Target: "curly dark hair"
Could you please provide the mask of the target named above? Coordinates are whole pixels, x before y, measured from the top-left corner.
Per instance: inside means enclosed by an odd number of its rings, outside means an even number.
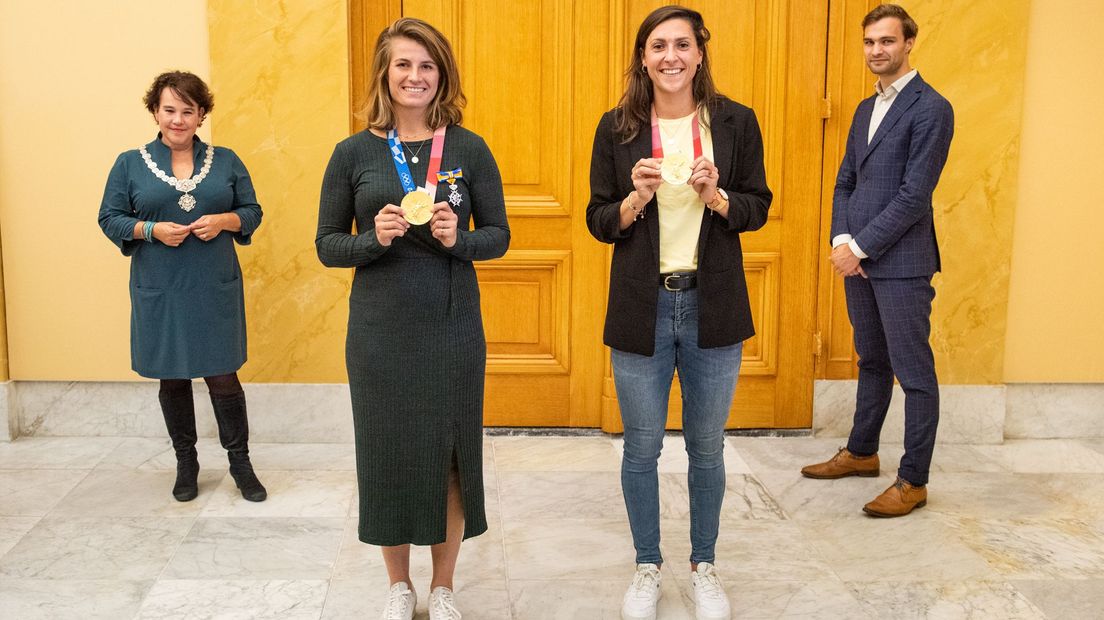
[[[165,88],[169,88],[180,99],[203,110],[201,121],[213,110],[214,99],[206,83],[199,77],[189,72],[178,71],[164,72],[157,76],[144,96],[143,101],[149,113],[156,113],[159,106],[161,94]]]

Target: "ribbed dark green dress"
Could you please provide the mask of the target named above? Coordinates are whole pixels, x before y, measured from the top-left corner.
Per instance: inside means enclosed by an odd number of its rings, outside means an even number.
[[[447,478],[453,459],[457,462],[465,514],[465,539],[486,531],[482,469],[482,411],[486,347],[481,318],[478,285],[472,261],[496,258],[504,254],[510,242],[500,174],[485,141],[462,127],[447,128],[441,169],[462,169],[462,178],[457,181],[458,242],[448,250],[430,235],[429,225],[413,226],[387,248],[377,243],[373,217],[388,203],[399,205],[404,194],[385,139],[365,130],[337,144],[323,179],[316,244],[320,260],[329,267],[356,267],[350,298],[346,358],[354,419],[360,511],[359,538],[366,543],[389,546],[409,543],[427,545],[445,542]],[[420,163],[409,165],[418,185],[425,183],[431,141],[406,145],[420,152]],[[438,185],[436,201],[448,201],[452,190],[443,182]],[[353,222],[360,234],[351,234]]]

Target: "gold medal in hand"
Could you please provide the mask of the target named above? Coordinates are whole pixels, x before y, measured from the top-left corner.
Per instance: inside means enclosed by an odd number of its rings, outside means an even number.
[[[682,185],[687,183],[693,171],[690,160],[682,153],[675,152],[664,156],[661,166],[661,177],[666,183],[674,185]]]
[[[404,219],[413,225],[422,225],[430,221],[432,213],[432,200],[429,195],[422,191],[415,191],[409,193],[404,196],[401,202],[401,206],[403,210]]]

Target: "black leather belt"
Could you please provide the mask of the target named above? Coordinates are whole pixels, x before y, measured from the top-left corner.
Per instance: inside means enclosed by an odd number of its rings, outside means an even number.
[[[667,291],[677,291],[691,289],[696,287],[696,272],[677,272],[673,273],[660,274],[660,283]]]

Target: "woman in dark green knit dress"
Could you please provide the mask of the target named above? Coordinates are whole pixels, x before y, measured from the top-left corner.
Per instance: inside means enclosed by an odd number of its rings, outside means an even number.
[[[478,284],[472,262],[503,256],[510,241],[500,175],[484,140],[459,125],[464,100],[449,43],[426,22],[405,18],[394,23],[380,35],[372,69],[367,129],[337,144],[323,179],[316,246],[320,260],[328,267],[355,267],[350,299],[346,359],[354,417],[360,514],[359,539],[381,547],[392,585],[384,618],[410,619],[417,601],[409,576],[409,545],[433,545],[434,572],[429,605],[431,618],[459,618],[452,596],[452,576],[461,541],[486,531],[482,469],[482,408],[486,348],[480,312]],[[420,195],[427,206],[419,208],[409,202]]]

